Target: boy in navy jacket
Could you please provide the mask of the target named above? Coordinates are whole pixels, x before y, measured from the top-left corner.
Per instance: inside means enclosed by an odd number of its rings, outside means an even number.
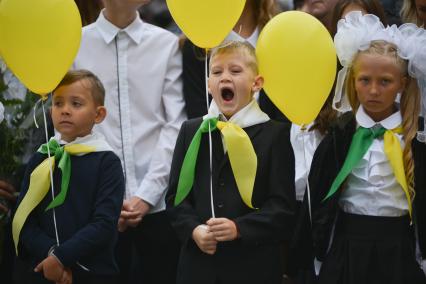
[[[114,257],[114,247],[117,237],[117,225],[124,194],[124,179],[120,161],[100,134],[92,133],[93,126],[103,120],[107,112],[103,105],[104,97],[104,88],[96,76],[86,70],[77,70],[68,72],[53,93],[52,118],[57,134],[48,143],[41,146],[29,163],[23,182],[17,210],[13,222],[13,232],[20,270],[16,275],[18,283],[49,283],[53,281],[59,283],[114,283],[118,270]],[[49,163],[53,165],[53,190],[50,185]],[[48,151],[52,159],[47,160]]]

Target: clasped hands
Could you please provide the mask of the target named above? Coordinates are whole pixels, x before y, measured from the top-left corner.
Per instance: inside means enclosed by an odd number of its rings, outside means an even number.
[[[136,227],[141,221],[143,217],[147,214],[150,209],[151,205],[139,197],[134,196],[129,199],[123,201],[123,205],[118,222],[118,231],[123,232],[129,227]]]
[[[217,243],[224,241],[231,241],[237,239],[239,235],[237,227],[234,221],[226,218],[210,218],[206,223],[198,226],[194,229],[192,233],[192,237],[199,248],[205,253],[212,255],[216,252]]]

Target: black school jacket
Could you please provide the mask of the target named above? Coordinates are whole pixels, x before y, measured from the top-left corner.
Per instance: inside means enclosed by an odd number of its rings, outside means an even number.
[[[187,149],[202,120],[198,118],[187,121],[183,124],[177,140],[170,174],[169,189],[166,199],[171,222],[183,244],[178,269],[178,283],[215,283],[215,279],[225,283],[281,283],[281,255],[279,247],[281,242],[290,238],[293,230],[293,222],[295,206],[294,177],[294,154],[290,143],[288,126],[278,122],[270,121],[249,127],[244,129],[250,138],[258,159],[258,164],[253,194],[252,203],[257,209],[251,209],[244,204],[240,196],[231,168],[228,155],[224,153],[220,132],[212,131],[213,159],[213,186],[214,206],[216,217],[225,217],[234,220],[242,237],[237,240],[219,243],[216,252],[213,256],[203,253],[191,238],[194,228],[211,218],[208,133],[203,134],[196,166],[194,185],[186,199],[178,207],[173,205],[181,167]]]
[[[298,223],[296,231],[298,242],[297,247],[305,265],[311,263],[313,255],[322,260],[328,249],[332,228],[339,209],[338,202],[341,192],[341,188],[330,198],[323,202],[322,201],[325,197],[339,171],[342,167],[347,155],[354,134],[356,130],[356,120],[352,113],[345,113],[327,135],[316,150],[311,167],[309,179],[311,192],[311,198],[313,222],[311,231],[307,201],[307,196],[305,193],[304,208]],[[422,258],[426,259],[426,144],[420,142],[416,139],[413,139],[412,148],[415,166],[415,190],[416,194],[413,205],[413,221],[418,231],[418,237]]]

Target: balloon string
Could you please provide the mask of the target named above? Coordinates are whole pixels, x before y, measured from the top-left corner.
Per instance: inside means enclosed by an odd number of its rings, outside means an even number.
[[[241,37],[241,33],[243,25],[241,24],[239,27],[239,29],[238,33]]]
[[[207,112],[208,114],[209,108],[209,101],[208,84],[208,51],[209,53],[208,49],[205,49],[205,94],[206,102]]]
[[[35,104],[33,108],[33,120],[35,125],[38,130],[39,126],[37,122],[36,116],[36,112],[39,104],[42,100],[41,97]]]
[[[214,204],[213,199],[213,188],[212,173],[213,175],[212,166],[212,144],[211,127],[209,122],[209,129],[208,133],[209,137],[209,155],[210,175],[210,194],[211,208],[212,218],[215,218]],[[206,98],[207,114],[209,110],[209,109],[208,78],[208,49],[206,49],[205,52],[205,90]]]
[[[51,185],[51,189],[52,199],[54,199],[54,190],[53,175],[51,159],[51,155],[49,147],[47,147],[47,151],[49,164],[49,168]],[[44,100],[42,100],[42,106],[44,122],[45,129],[45,133],[46,143],[48,143],[49,142],[47,124],[46,115],[44,105]],[[56,217],[55,208],[53,208],[53,219],[55,232],[56,240],[57,245],[59,246],[59,239],[57,227]]]
[[[307,164],[306,153],[305,139],[306,125],[302,125],[301,127],[302,135],[302,141],[303,151],[304,163],[305,167],[307,170],[304,177],[306,182],[307,188],[308,206],[309,215],[311,224],[312,227],[312,219],[311,202],[310,189],[309,180],[308,176],[309,177],[310,166],[309,164],[309,168]]]

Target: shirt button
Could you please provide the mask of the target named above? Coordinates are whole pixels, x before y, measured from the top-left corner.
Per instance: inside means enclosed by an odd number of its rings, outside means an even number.
[[[219,208],[223,208],[224,206],[225,205],[221,203],[216,206]]]
[[[220,180],[219,183],[220,186],[223,187],[225,186],[225,184],[223,180]]]

